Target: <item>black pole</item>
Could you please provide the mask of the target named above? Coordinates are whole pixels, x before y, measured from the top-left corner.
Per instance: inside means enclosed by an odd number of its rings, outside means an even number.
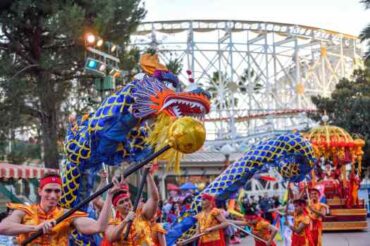
[[[94,199],[102,194],[109,189],[113,187],[113,183],[109,183],[109,184],[85,199],[78,204],[73,208],[58,218],[57,217],[55,225],[58,224],[70,216],[75,212],[80,209]],[[129,176],[154,159],[159,156],[166,151],[172,147],[169,145],[167,145],[161,149],[157,152],[153,153],[140,163],[136,165],[129,166],[124,172],[123,176],[125,178]],[[33,234],[28,238],[21,243],[22,246],[25,246],[30,243],[34,240],[44,234],[41,228],[39,231]]]
[[[145,169],[143,175],[141,182],[139,186],[139,189],[136,196],[134,203],[133,211],[137,212],[136,211],[140,202],[140,201],[143,191],[146,179],[147,176],[150,170],[149,169]],[[124,239],[125,240],[127,240],[133,221],[129,221],[127,225],[127,228],[125,232]]]

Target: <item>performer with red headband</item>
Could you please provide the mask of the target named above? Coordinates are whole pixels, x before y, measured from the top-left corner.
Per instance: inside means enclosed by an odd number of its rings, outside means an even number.
[[[111,198],[105,202],[98,220],[96,221],[87,217],[86,213],[80,212],[76,212],[65,220],[55,226],[55,219],[63,215],[67,210],[57,206],[62,192],[62,182],[60,176],[55,173],[47,173],[40,181],[40,185],[38,191],[40,198],[40,203],[31,205],[15,204],[9,203],[7,206],[15,211],[0,223],[0,234],[9,235],[17,235],[19,243],[23,241],[33,233],[41,229],[45,233],[28,245],[55,246],[68,246],[68,236],[74,227],[81,233],[89,235],[105,231],[108,224],[108,218],[111,205]],[[119,188],[115,185],[108,193],[107,197],[112,197],[113,192]]]
[[[311,223],[307,210],[307,204],[306,200],[302,199],[297,199],[293,201],[295,207],[294,216],[294,225],[290,224],[287,220],[286,224],[292,231],[292,242],[291,246],[311,246],[315,245],[313,243],[312,236],[310,231]]]
[[[220,210],[215,207],[215,196],[208,194],[201,194],[202,202],[202,211],[194,217],[198,220],[197,229],[197,234],[206,233],[206,234],[199,238],[199,246],[224,246],[226,245],[224,236],[223,229],[228,225],[225,218]]]
[[[259,215],[254,207],[249,207],[245,212],[245,221],[234,221],[236,220],[231,221],[227,220],[233,224],[242,225],[246,225],[250,227],[251,229],[252,234],[256,236],[255,239],[255,245],[258,246],[276,246],[275,242],[273,241],[278,231],[278,230],[275,226],[271,225],[268,221],[264,219]],[[258,238],[262,239],[268,243],[264,242],[258,239]]]
[[[150,222],[154,217],[157,211],[159,199],[159,194],[152,175],[150,172],[147,177],[148,193],[148,200],[136,211],[132,211],[133,206],[130,197],[127,184],[122,185],[120,190],[112,196],[112,202],[116,212],[115,218],[110,221],[108,227],[105,232],[105,237],[102,246],[109,246],[107,245],[118,246],[126,245],[133,246],[153,246],[153,241],[151,237],[151,231]],[[127,241],[123,238],[129,221],[133,221]],[[148,165],[144,168],[151,168],[151,165]]]
[[[311,220],[312,226],[312,238],[315,246],[321,246],[322,244],[322,228],[323,230],[322,220],[325,216],[326,212],[326,206],[323,204],[319,202],[320,192],[317,188],[312,188],[308,191],[310,191],[310,197],[311,201],[308,207],[309,211],[309,216]]]

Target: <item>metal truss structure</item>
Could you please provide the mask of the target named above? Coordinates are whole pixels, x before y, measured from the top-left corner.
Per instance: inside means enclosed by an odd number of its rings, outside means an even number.
[[[268,133],[286,130],[306,128],[313,123],[308,118],[306,113],[315,109],[310,97],[316,95],[329,96],[338,82],[342,77],[349,77],[356,66],[361,66],[361,51],[357,37],[341,33],[308,26],[270,22],[223,20],[190,20],[188,21],[168,21],[148,22],[140,24],[136,32],[132,37],[131,45],[144,50],[150,47],[155,48],[166,63],[179,58],[183,64],[183,70],[180,78],[189,84],[186,73],[187,69],[193,71],[194,83],[201,85],[212,94],[213,106],[212,111],[206,120],[207,130],[207,145],[211,148],[218,148],[227,142],[238,142],[238,144],[248,144],[251,135],[264,136]]]

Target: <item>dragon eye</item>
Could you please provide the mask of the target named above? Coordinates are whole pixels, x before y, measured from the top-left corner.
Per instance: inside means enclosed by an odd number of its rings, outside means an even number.
[[[176,90],[176,89],[173,84],[174,83],[172,83],[168,81],[164,81],[164,83],[166,86],[168,88],[174,91]]]

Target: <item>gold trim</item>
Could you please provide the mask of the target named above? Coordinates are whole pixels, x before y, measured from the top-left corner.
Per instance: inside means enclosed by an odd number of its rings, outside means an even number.
[[[330,231],[349,230],[366,230],[368,227],[367,221],[348,221],[344,222],[324,222],[323,225],[323,230],[326,231]]]
[[[336,216],[343,215],[367,215],[367,211],[364,209],[331,209],[330,211],[330,215],[338,215]]]
[[[345,199],[341,199],[337,197],[333,197],[335,198],[329,199],[328,198],[327,203],[329,206],[336,205],[345,205]]]
[[[335,198],[329,199],[327,201],[327,205],[331,206],[346,205],[346,199],[341,199],[337,197],[333,197]],[[363,199],[359,199],[359,206],[363,206],[364,204],[364,203]]]

